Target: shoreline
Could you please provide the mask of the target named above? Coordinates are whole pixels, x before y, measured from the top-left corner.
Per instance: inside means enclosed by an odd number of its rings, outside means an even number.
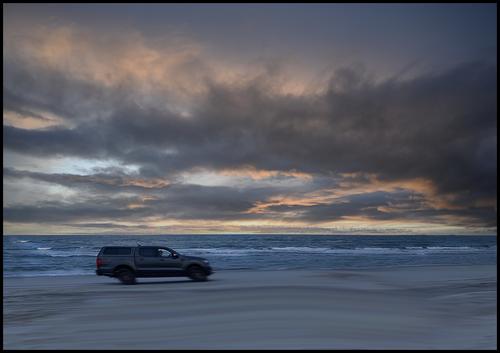
[[[116,279],[94,275],[15,277],[4,277],[4,349],[11,349],[219,349],[304,349],[308,348],[385,349],[497,349],[496,325],[496,290],[497,278],[496,265],[453,266],[423,266],[391,268],[335,270],[218,270],[205,282],[194,282],[186,278],[139,278],[136,286],[122,286]]]
[[[319,268],[242,268],[234,268],[216,269],[216,272],[233,272],[237,271],[248,272],[287,271],[312,271],[316,272],[327,271],[354,271],[375,272],[401,270],[408,270],[422,268],[429,269],[434,268],[463,267],[467,268],[472,267],[487,267],[496,266],[496,264],[474,264],[470,265],[456,264],[424,264],[410,265],[407,264],[403,265],[394,265],[371,267],[363,267],[355,268],[351,267]],[[14,275],[4,275],[3,279],[30,278],[37,278],[70,277],[80,276],[87,277],[96,277],[95,272],[91,272],[70,274],[39,274],[29,275],[31,274],[12,276]]]

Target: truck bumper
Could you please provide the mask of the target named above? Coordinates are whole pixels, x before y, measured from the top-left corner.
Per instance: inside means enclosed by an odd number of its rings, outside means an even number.
[[[98,269],[94,272],[96,272],[96,275],[101,276],[111,276],[112,274],[108,272],[110,271],[105,271],[101,269]]]

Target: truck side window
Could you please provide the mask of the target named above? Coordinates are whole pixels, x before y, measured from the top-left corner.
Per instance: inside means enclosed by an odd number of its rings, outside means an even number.
[[[130,255],[132,250],[131,248],[123,247],[105,247],[103,251],[103,255]]]
[[[140,256],[149,257],[157,257],[159,256],[157,248],[151,248],[141,247],[139,250],[139,252]]]
[[[159,255],[161,257],[170,257],[172,256],[171,252],[166,249],[160,249],[162,248],[158,249]]]

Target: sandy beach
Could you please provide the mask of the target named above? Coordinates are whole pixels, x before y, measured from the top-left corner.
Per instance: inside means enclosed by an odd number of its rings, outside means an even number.
[[[275,349],[385,349],[497,349],[496,286],[497,288],[496,266],[441,266],[375,270],[218,271],[206,282],[193,282],[186,278],[166,278],[140,279],[136,286],[124,286],[112,278],[93,276],[4,278],[4,349]]]

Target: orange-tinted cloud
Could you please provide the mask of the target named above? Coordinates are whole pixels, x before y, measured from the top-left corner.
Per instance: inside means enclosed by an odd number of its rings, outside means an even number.
[[[219,174],[227,176],[242,177],[246,177],[250,178],[254,180],[260,180],[267,179],[275,177],[287,177],[300,179],[304,181],[309,181],[313,179],[312,175],[307,173],[301,172],[294,170],[287,171],[271,170],[258,169],[253,166],[242,167],[244,168],[232,169],[222,169],[218,171]]]

